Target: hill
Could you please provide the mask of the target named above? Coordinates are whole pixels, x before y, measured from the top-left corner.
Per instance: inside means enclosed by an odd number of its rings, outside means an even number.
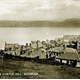
[[[0,72],[1,76],[0,74],[0,79],[80,79],[80,68],[71,67],[64,65],[63,66],[59,65],[58,66],[56,65],[40,64],[35,62],[25,61],[20,61],[9,60],[5,61],[0,61]],[[38,73],[38,75],[27,75],[23,73]],[[16,74],[18,75],[15,75]]]
[[[62,21],[55,21],[57,22],[53,21],[0,21],[0,27],[80,27],[80,19],[72,18],[73,19],[69,19]]]

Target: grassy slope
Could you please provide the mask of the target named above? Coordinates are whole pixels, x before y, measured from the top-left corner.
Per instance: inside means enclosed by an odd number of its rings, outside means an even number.
[[[5,76],[1,75],[0,78],[3,79],[3,78],[6,79],[46,79],[44,78],[51,79],[75,79],[80,78],[80,68],[74,68],[67,66],[59,66],[53,65],[43,64],[35,63],[37,62],[33,63],[28,61],[18,61],[9,60],[1,62],[0,63],[0,73],[23,73],[21,74],[25,73],[29,73],[34,72],[35,74],[35,72],[39,74],[40,75],[33,75],[35,76],[32,75],[28,76],[30,75],[23,76],[25,75],[20,76],[22,75],[18,76],[9,76],[11,75]]]

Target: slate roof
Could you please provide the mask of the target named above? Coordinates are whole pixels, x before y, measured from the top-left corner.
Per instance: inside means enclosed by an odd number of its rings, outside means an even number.
[[[75,60],[79,60],[79,58],[78,53],[65,53],[61,55],[60,54],[57,58],[56,56],[56,59],[64,59],[73,60],[77,59]]]
[[[65,53],[77,53],[77,50],[72,48],[65,48],[64,52],[65,50]]]
[[[54,47],[56,48],[52,48],[51,51],[56,52],[63,52],[64,51],[65,53],[70,52],[77,53],[77,50],[72,48],[66,48],[64,49],[64,47]]]
[[[63,51],[63,47],[54,47],[56,48],[52,48],[51,51],[56,52],[62,52]]]

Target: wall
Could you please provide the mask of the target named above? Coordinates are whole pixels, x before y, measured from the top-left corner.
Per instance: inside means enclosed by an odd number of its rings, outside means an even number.
[[[77,62],[77,63],[76,67],[80,67],[80,62]]]
[[[31,41],[31,47],[33,48],[37,48],[37,42],[35,41]]]

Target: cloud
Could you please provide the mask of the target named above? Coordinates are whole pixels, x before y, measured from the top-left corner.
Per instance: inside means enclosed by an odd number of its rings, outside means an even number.
[[[80,2],[75,1],[77,2],[70,0],[60,0],[62,1],[56,0],[58,1],[52,0],[45,0],[44,2],[43,0],[40,7],[36,7],[35,9],[40,9],[38,10],[43,9],[61,9],[62,7],[69,6],[80,6]]]
[[[0,19],[3,20],[63,20],[69,18],[80,18],[80,14],[79,16],[80,10],[80,1],[72,0],[18,0],[14,1],[16,0],[12,1],[8,0],[5,1],[6,0],[0,2]]]
[[[44,15],[45,17],[49,19],[51,18],[51,20],[55,20],[56,19],[56,20],[64,20],[69,18],[80,18],[79,12],[80,13],[80,1],[76,1],[77,2],[70,0],[69,1],[66,0],[66,1],[64,1],[62,0],[62,1],[55,1],[55,0],[54,1],[48,1],[44,3],[44,1],[40,7],[36,7],[35,10],[39,11],[39,12],[44,12],[46,14],[46,16]],[[45,4],[45,3],[47,3]],[[50,16],[48,17],[48,16]],[[50,17],[50,18],[49,17]]]

